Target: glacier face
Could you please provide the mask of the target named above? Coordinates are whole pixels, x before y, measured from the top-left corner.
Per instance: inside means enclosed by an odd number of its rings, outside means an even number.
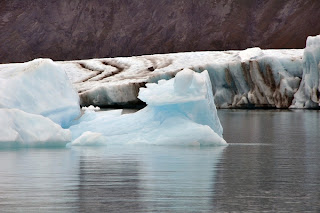
[[[316,36],[310,36],[307,38],[306,47],[303,54],[303,74],[302,81],[299,88],[298,92],[294,96],[295,98],[293,103],[292,108],[318,108],[320,103],[319,101],[320,95],[320,82],[319,80],[320,76],[319,71],[320,73],[320,35]]]
[[[66,74],[56,63],[49,59],[37,59],[26,63],[12,64],[7,67],[0,67],[0,108],[16,108],[29,113],[42,115],[51,119],[51,120],[64,127],[68,127],[73,119],[74,119],[80,115],[79,98],[77,94],[72,87]]]
[[[137,96],[140,87],[145,87],[146,84],[156,82],[162,79],[171,79],[180,71],[185,68],[189,68],[197,72],[208,70],[212,85],[213,94],[215,98],[215,103],[218,108],[256,108],[260,107],[281,108],[287,108],[291,105],[295,94],[299,87],[303,73],[302,62],[303,50],[262,50],[259,48],[253,48],[242,51],[219,51],[178,53],[114,58],[59,62],[62,68],[66,71],[74,86],[79,92],[81,105],[86,106],[92,105],[103,106],[134,106],[141,103]]]
[[[74,141],[69,145],[91,144],[90,140],[101,133],[106,138],[105,144],[143,144],[166,145],[226,145],[225,141],[222,137],[222,127],[218,118],[211,90],[210,80],[207,71],[200,73],[196,73],[188,69],[184,69],[173,79],[167,80],[161,80],[158,84],[152,83],[146,84],[146,88],[141,88],[139,98],[147,103],[146,107],[136,113],[120,115],[119,110],[100,113],[97,113],[92,110],[87,110],[78,123],[70,127]]]
[[[112,105],[130,106],[139,104],[138,93],[140,87],[145,87],[145,84],[172,78],[180,71],[185,68],[189,68],[197,72],[208,70],[212,84],[212,88],[216,106],[222,108],[319,108],[319,69],[320,53],[319,36],[309,36],[307,40],[306,49],[262,50],[256,47],[241,51],[226,51],[192,52],[126,57],[60,62],[61,66],[67,73],[79,93],[82,105],[114,106]]]

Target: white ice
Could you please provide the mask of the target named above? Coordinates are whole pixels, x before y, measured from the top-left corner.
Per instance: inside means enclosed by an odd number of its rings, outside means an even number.
[[[62,68],[50,59],[37,59],[26,63],[12,64],[6,69],[0,69],[0,108],[16,108],[26,112],[45,116],[63,127],[68,127],[73,119],[74,119],[80,115],[79,98],[78,94],[74,90],[66,74]]]
[[[88,131],[86,132],[85,132],[79,137],[70,143],[67,144],[67,147],[74,146],[99,146],[106,145],[107,139],[106,141],[106,137],[101,133],[97,133]]]
[[[96,106],[96,107],[92,105],[88,106],[90,107],[82,107],[82,110],[88,110],[99,111],[100,109],[100,107]]]
[[[303,53],[303,74],[300,86],[298,92],[294,95],[294,99],[291,108],[315,108],[319,107],[320,101],[319,103],[320,85],[320,45],[320,35],[316,36],[310,36],[307,38],[306,47]]]
[[[121,113],[107,112],[103,112],[105,115],[92,111],[86,111],[83,118],[77,123],[70,127],[74,141],[80,140],[83,133],[89,131],[103,134],[106,139],[106,144],[134,144],[141,143],[145,144],[164,145],[225,145],[226,141],[222,137],[222,127],[218,118],[212,94],[210,80],[207,71],[200,73],[196,73],[186,68],[174,79],[160,81],[159,84],[151,83],[146,85],[148,88],[141,88],[139,95],[140,99],[149,105],[138,112],[130,114],[118,115]]]
[[[27,113],[22,111],[18,109],[0,109],[0,148],[21,147],[36,147],[65,146],[71,139],[71,134],[69,130],[65,129],[58,125],[48,118],[38,115]]]

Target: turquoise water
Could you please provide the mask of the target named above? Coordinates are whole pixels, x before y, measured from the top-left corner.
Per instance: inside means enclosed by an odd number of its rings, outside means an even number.
[[[242,212],[320,212],[320,132],[320,113],[316,111],[234,110],[218,110],[219,116],[224,129],[224,138],[231,144],[226,147],[177,147],[133,146],[81,147],[69,149],[32,149],[0,150],[0,212]]]

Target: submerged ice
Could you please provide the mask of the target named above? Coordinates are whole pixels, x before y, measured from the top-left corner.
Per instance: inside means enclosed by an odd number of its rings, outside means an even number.
[[[135,113],[129,114],[119,115],[119,111],[104,112],[104,114],[97,113],[88,109],[78,123],[70,127],[74,141],[83,141],[81,138],[85,137],[85,144],[90,144],[89,139],[95,137],[88,137],[86,132],[96,133],[100,133],[106,138],[105,144],[135,144],[139,143],[161,145],[223,145],[227,143],[222,137],[222,127],[218,118],[212,94],[210,80],[207,71],[200,73],[196,73],[188,69],[184,69],[174,79],[166,80],[162,80],[157,84],[154,83],[146,84],[146,88],[141,88],[139,94],[139,98],[148,104],[145,108]]]

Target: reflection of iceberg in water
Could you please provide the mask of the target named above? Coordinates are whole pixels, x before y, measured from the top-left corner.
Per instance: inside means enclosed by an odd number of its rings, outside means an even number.
[[[79,175],[79,205],[82,211],[97,211],[101,210],[109,212],[151,212],[155,211],[164,212],[191,212],[208,211],[213,209],[212,200],[214,195],[216,166],[219,161],[223,151],[224,147],[191,148],[171,147],[160,147],[150,146],[144,147],[126,146],[126,150],[120,147],[109,147],[103,151],[100,149],[77,149],[73,148],[74,152],[79,152],[81,157]]]
[[[187,147],[139,146],[109,146],[92,148],[76,147],[70,149],[30,149],[2,152],[0,156],[0,200],[1,212],[13,211],[18,212],[142,212],[189,212],[209,211],[213,208],[212,202],[215,186],[216,167],[225,146],[203,148],[195,147]]]
[[[21,150],[1,151],[0,156],[0,212],[71,212],[76,208],[73,203],[77,203],[78,172],[78,161],[71,156],[69,150],[63,149],[25,149]]]
[[[224,147],[212,147],[214,148],[202,149],[183,149],[185,148],[169,149],[163,148],[159,149],[155,152],[148,152],[146,163],[147,163],[141,176],[141,184],[144,191],[141,200],[147,204],[149,212],[156,210],[162,212],[196,212],[213,210],[212,201],[214,194],[215,182],[215,176],[217,165],[221,157]]]

